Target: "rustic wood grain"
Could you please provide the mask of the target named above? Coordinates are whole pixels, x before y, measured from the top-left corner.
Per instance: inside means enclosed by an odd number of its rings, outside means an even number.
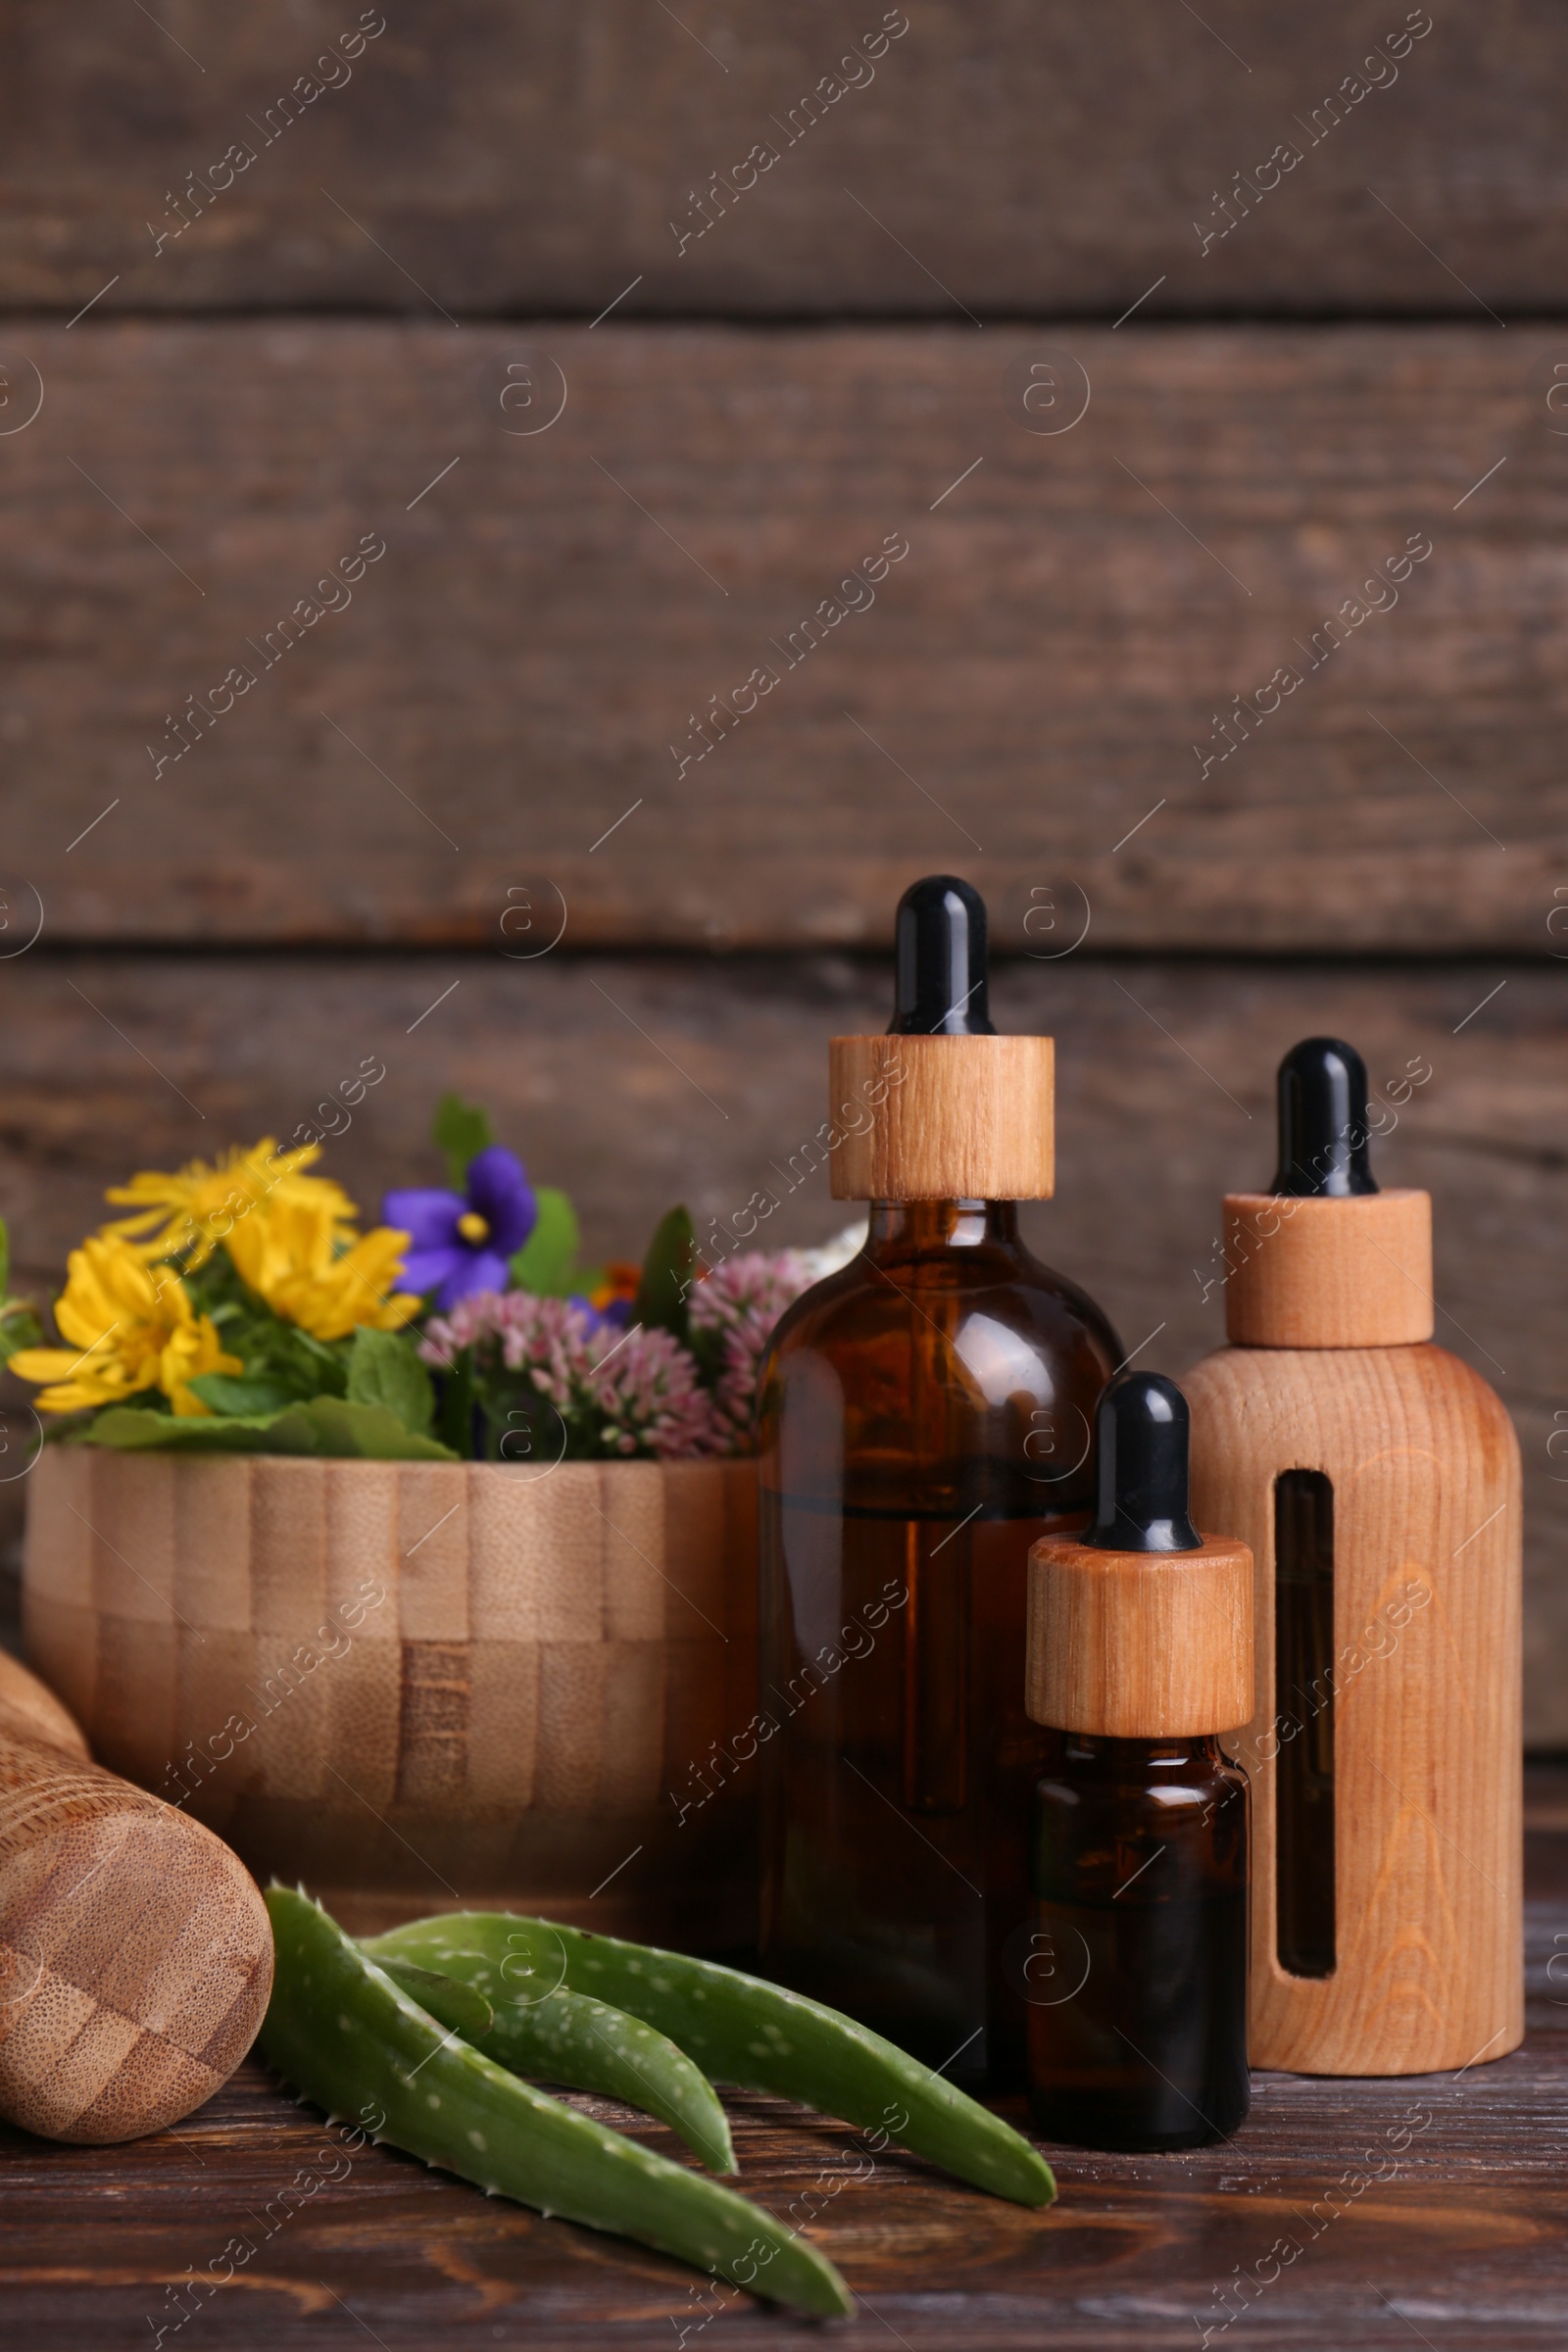
[[[1516,2046],[1523,2030],[1520,1949],[1520,1494],[1517,1441],[1503,1409],[1475,1372],[1439,1348],[1420,1345],[1344,1348],[1224,1348],[1181,1376],[1192,1409],[1193,1509],[1200,1525],[1231,1528],[1251,1548],[1256,1570],[1256,1703],[1250,1723],[1231,1743],[1252,1788],[1253,1886],[1250,2048],[1256,2064],[1326,2075],[1411,2074],[1459,2069]],[[1332,1691],[1336,1964],[1327,1977],[1288,1973],[1280,1959],[1277,1811],[1281,1747],[1311,1733],[1309,1704],[1327,1704]],[[1332,1642],[1314,1699],[1277,1688],[1275,1477],[1296,1468],[1325,1472],[1334,1490]]]
[[[550,0],[521,11],[484,0],[405,0],[385,25],[285,129],[277,102],[362,19],[358,0],[241,12],[180,0],[152,13],[79,0],[67,41],[45,0],[10,0],[0,21],[7,116],[3,301],[74,311],[118,276],[101,305],[139,309],[323,308],[595,315],[619,294],[626,312],[755,315],[1120,313],[1145,295],[1147,311],[1455,312],[1476,318],[1559,305],[1567,204],[1557,137],[1566,94],[1560,24],[1546,0],[1522,0],[1480,14],[1448,11],[1331,124],[1326,102],[1410,16],[1402,0],[1333,0],[1310,11],[1252,11],[1228,0],[1197,13],[1141,0],[1087,15],[1060,0],[910,0],[906,11],[808,0],[699,0],[672,13],[620,0]],[[889,14],[908,24],[808,126],[803,102]],[[1285,141],[1302,157],[1259,196],[1259,170]],[[743,166],[760,141],[778,155],[760,176]]]
[[[1246,1544],[1208,1535],[1200,1548],[1180,1552],[1115,1551],[1075,1541],[1043,1539],[1030,1547],[1026,1712],[1038,1723],[1085,1735],[1136,1740],[1234,1731],[1253,1716],[1253,1561]]]
[[[1431,1200],[1423,1192],[1387,1188],[1352,1198],[1280,1196],[1259,1191],[1227,1195],[1223,1204],[1226,1241],[1226,1327],[1228,1340],[1240,1346],[1285,1348],[1384,1348],[1430,1341],[1433,1335]]]
[[[835,1200],[1049,1199],[1054,1189],[1054,1045],[1049,1036],[875,1036],[835,1038],[830,1048],[829,1104],[839,1141],[831,1158],[831,1186]]]
[[[1044,2215],[990,2200],[891,2150],[872,2158],[847,2130],[756,2094],[728,2095],[743,2191],[795,2218],[844,2270],[859,2308],[832,2339],[859,2351],[899,2337],[916,2352],[1032,2352],[1044,2340],[1071,2352],[1139,2352],[1187,2345],[1233,2317],[1210,2340],[1307,2352],[1335,2343],[1378,2352],[1424,2337],[1485,2352],[1531,2352],[1568,2327],[1561,2118],[1568,2054],[1557,1955],[1568,1938],[1568,1838],[1535,1838],[1537,1899],[1530,1905],[1530,2031],[1521,2052],[1461,2075],[1364,2083],[1254,2075],[1252,2113],[1231,2144],[1172,2156],[1115,2157],[1051,2149],[1062,2195]],[[820,2328],[707,2288],[676,2263],[495,2199],[383,2148],[353,2153],[314,2109],[292,2105],[256,2061],[180,2131],[108,2152],[56,2148],[0,2128],[0,2242],[11,2326],[41,2352],[73,2352],[83,2340],[123,2352],[152,2342],[248,2346],[283,2330],[307,2352],[331,2352],[370,2330],[393,2352],[441,2352],[459,2337],[562,2351],[657,2343],[821,2343]],[[609,2100],[574,2101],[675,2156],[673,2138]]]
[[[6,935],[62,940],[483,944],[516,956],[564,944],[835,946],[886,941],[900,890],[920,872],[957,863],[988,892],[998,945],[1222,951],[1553,952],[1568,795],[1559,755],[1568,687],[1553,651],[1568,623],[1568,449],[1544,404],[1560,338],[1545,328],[1050,330],[1089,372],[1089,411],[1055,438],[1025,430],[1015,375],[1043,346],[1030,329],[465,328],[346,322],[102,323],[18,326],[14,346],[43,371],[44,409],[4,450],[0,634],[14,670],[3,792]],[[511,356],[541,344],[564,371],[569,397],[550,430],[514,439],[497,401]],[[535,364],[541,409],[557,379]]]
[[[639,1256],[662,1208],[684,1197],[709,1244],[727,1254],[755,1193],[765,1196],[757,1241],[818,1243],[852,1213],[828,1198],[828,1171],[806,1148],[825,1118],[828,1038],[886,1022],[893,998],[890,966],[834,956],[783,960],[446,957],[51,956],[41,948],[0,966],[0,1192],[24,1286],[49,1295],[71,1247],[106,1213],[101,1193],[134,1165],[165,1166],[313,1119],[344,1129],[323,1161],[369,1214],[392,1184],[442,1181],[427,1123],[444,1088],[484,1101],[536,1178],[564,1184],[580,1203],[591,1256]],[[1568,1410],[1553,1268],[1568,1208],[1562,975],[1506,964],[1282,966],[1259,962],[1088,961],[1084,956],[1004,965],[993,983],[998,1027],[1056,1038],[1058,1190],[1022,1213],[1033,1248],[1099,1297],[1141,1364],[1177,1373],[1223,1339],[1221,1196],[1273,1173],[1275,1067],[1296,1039],[1326,1032],[1357,1044],[1381,1096],[1409,1064],[1433,1067],[1372,1152],[1379,1181],[1428,1189],[1434,1198],[1438,1337],[1496,1386],[1520,1429],[1526,1475],[1530,1739],[1568,1745],[1568,1590],[1560,1570],[1568,1525],[1559,1416]],[[0,1471],[17,1468],[33,1421],[10,1414]],[[343,1085],[368,1057],[388,1075],[346,1108]]]

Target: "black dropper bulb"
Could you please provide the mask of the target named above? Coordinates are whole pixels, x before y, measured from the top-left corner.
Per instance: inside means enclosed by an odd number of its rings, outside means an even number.
[[[984,901],[972,885],[955,876],[934,874],[914,883],[901,898],[896,917],[897,1007],[889,1034],[995,1035],[988,1008],[987,916]]]
[[[1098,1506],[1095,1521],[1080,1540],[1086,1546],[1109,1550],[1162,1552],[1200,1548],[1201,1539],[1188,1515],[1190,1416],[1186,1398],[1171,1379],[1150,1372],[1128,1372],[1113,1380],[1102,1393],[1097,1412],[1098,1461]]]
[[[1378,1193],[1369,1162],[1367,1113],[1368,1085],[1364,1061],[1352,1047],[1333,1037],[1315,1037],[1301,1041],[1283,1058],[1278,1075],[1279,1168],[1272,1187],[1277,1196],[1345,1198]]]

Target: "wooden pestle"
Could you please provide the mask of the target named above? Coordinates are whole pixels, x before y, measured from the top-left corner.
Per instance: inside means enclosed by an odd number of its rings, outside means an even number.
[[[12,1658],[0,1651],[0,2116],[45,2137],[84,2143],[130,2139],[175,2123],[205,2101],[232,2073],[259,2031],[270,1988],[273,1943],[260,1892],[238,1860],[211,1832],[162,1801],[93,1764],[82,1734],[61,1702]]]

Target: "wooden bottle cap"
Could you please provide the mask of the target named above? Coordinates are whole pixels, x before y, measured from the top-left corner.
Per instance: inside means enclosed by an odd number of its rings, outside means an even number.
[[[1434,1329],[1431,1200],[1423,1190],[1392,1190],[1342,1198],[1242,1193],[1224,1197],[1227,1337],[1235,1345],[1291,1348],[1344,1348],[1399,1346],[1431,1341]]]
[[[1010,1200],[1051,1198],[1054,1190],[1054,1042],[1049,1036],[890,1034],[834,1038],[829,1051],[834,1142],[830,1147],[832,1198],[839,1200]]]
[[[1095,1548],[1071,1538],[1044,1538],[1030,1549],[1026,1710],[1034,1721],[1059,1729],[1102,1737],[1141,1739],[1218,1734],[1248,1724],[1253,1712],[1253,1569],[1250,1548],[1227,1538],[1204,1537],[1199,1548],[1182,1551],[1117,1551]]]

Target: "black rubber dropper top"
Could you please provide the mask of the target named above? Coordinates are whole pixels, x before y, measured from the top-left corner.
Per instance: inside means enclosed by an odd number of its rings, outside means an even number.
[[[987,914],[983,899],[970,883],[950,875],[934,875],[915,882],[901,898],[896,917],[897,1007],[889,1034],[995,1035],[988,1008]]]
[[[1279,1168],[1272,1187],[1277,1196],[1345,1198],[1378,1193],[1369,1163],[1366,1066],[1354,1049],[1337,1038],[1313,1037],[1299,1043],[1283,1058],[1278,1075]]]
[[[1155,1373],[1128,1372],[1113,1380],[1102,1393],[1097,1414],[1099,1487],[1096,1520],[1080,1539],[1086,1546],[1109,1550],[1162,1552],[1200,1549],[1202,1541],[1188,1516],[1190,1414],[1186,1398],[1171,1380]]]

